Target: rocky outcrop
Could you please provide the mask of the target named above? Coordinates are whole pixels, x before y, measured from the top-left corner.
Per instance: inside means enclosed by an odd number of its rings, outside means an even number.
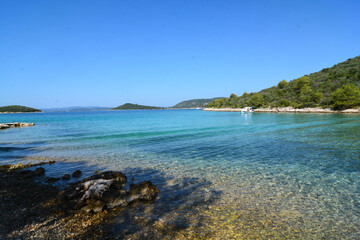
[[[54,161],[48,161],[46,162],[42,162],[33,164],[29,163],[25,164],[20,163],[13,165],[9,164],[5,165],[1,165],[0,168],[2,170],[11,171],[23,169],[32,167],[39,166],[46,164],[52,164],[56,162]],[[43,170],[37,170],[40,168],[38,168],[34,171],[37,171],[39,173]],[[44,172],[45,174],[45,170],[44,168]]]
[[[4,129],[18,127],[22,127],[33,126],[36,124],[32,123],[24,123],[26,122],[22,123],[15,122],[13,123],[1,123],[0,125],[0,129]]]
[[[142,182],[136,185],[131,184],[128,191],[124,189],[127,179],[125,175],[120,172],[108,171],[94,175],[70,186],[62,192],[61,191],[60,197],[64,210],[79,210],[87,212],[98,212],[107,209],[119,207],[124,207],[136,201],[149,202],[154,200],[159,192],[156,186],[154,186],[151,182],[147,181]]]

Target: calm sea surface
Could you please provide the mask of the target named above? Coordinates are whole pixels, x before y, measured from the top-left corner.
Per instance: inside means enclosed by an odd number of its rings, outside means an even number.
[[[156,202],[136,214],[157,224],[162,224],[181,232],[184,236],[224,238],[284,238],[319,239],[360,239],[360,115],[330,114],[297,114],[204,112],[197,110],[145,110],[141,111],[110,111],[55,113],[0,114],[0,122],[34,122],[37,126],[4,130],[0,131],[0,164],[52,160],[59,162],[47,168],[47,173],[58,177],[79,168],[83,170],[85,177],[97,169],[122,171],[136,182],[150,180],[159,187],[160,193]]]

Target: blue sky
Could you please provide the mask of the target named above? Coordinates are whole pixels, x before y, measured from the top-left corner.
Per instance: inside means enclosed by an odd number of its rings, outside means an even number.
[[[200,1],[109,1],[75,1],[71,0],[57,1],[40,1],[0,0],[0,105],[18,104],[40,108],[74,106],[117,106],[127,102],[160,106],[171,106],[186,99],[228,96],[232,93],[254,92],[275,85],[282,79],[291,80],[356,56],[360,55],[360,1],[303,0],[269,1]]]

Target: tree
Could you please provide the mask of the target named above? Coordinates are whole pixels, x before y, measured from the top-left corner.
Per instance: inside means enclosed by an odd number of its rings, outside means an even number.
[[[339,110],[352,108],[358,106],[360,106],[360,89],[354,85],[350,84],[348,84],[343,87],[338,89],[332,93],[332,105],[334,109]]]
[[[308,85],[304,85],[300,90],[299,98],[302,103],[307,103],[311,101],[312,92],[313,92],[311,87]]]
[[[256,108],[257,108],[263,105],[264,103],[264,96],[262,94],[258,93],[255,94],[250,98],[248,102],[249,104],[250,105]]]
[[[248,97],[250,94],[246,92],[244,92],[241,97],[244,98]]]
[[[238,96],[236,94],[232,93],[230,96],[231,99],[237,98]]]
[[[279,82],[277,86],[280,90],[281,89],[285,88],[288,84],[289,83],[285,80],[283,80]]]
[[[300,78],[299,77],[296,81],[295,79],[295,88],[298,92],[299,91],[304,87],[307,86],[310,86],[310,80],[308,76],[304,76]]]
[[[313,102],[317,103],[318,104],[319,104],[323,97],[323,94],[320,92],[313,92],[312,97]]]

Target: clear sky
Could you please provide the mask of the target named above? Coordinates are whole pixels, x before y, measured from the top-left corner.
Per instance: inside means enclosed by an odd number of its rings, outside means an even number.
[[[239,0],[217,1],[206,0],[172,1],[101,0],[95,1],[66,0],[56,1],[0,0],[0,106],[16,104],[40,108],[75,106],[117,106],[127,102],[160,106],[171,106],[181,101],[195,98],[228,97],[232,92],[241,95],[244,91],[253,92],[275,85],[282,79],[290,80],[360,55],[360,0],[325,0],[243,1]]]

